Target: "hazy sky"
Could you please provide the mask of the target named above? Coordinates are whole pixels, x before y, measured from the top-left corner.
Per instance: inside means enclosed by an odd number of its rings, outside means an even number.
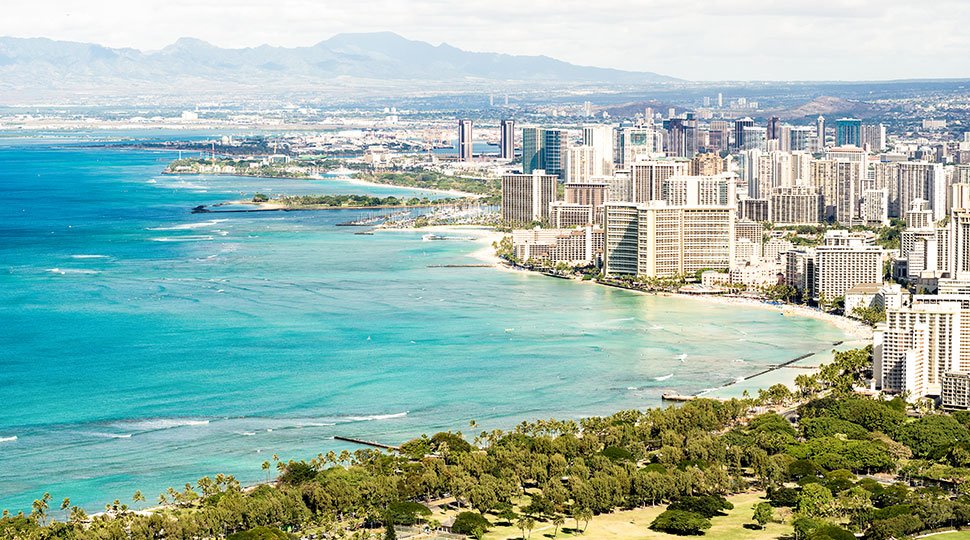
[[[436,43],[445,42],[465,50],[527,54],[543,54],[579,64],[649,71],[695,80],[754,79],[803,79],[846,80],[933,77],[970,77],[970,9],[964,0],[470,0],[28,0],[5,2],[0,19],[0,35],[94,42],[114,47],[158,49],[183,36],[196,37],[223,47],[312,45],[340,32],[394,31],[409,38]]]

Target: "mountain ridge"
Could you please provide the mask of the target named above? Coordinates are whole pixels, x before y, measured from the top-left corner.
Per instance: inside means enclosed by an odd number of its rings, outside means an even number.
[[[267,45],[243,48],[223,48],[197,38],[183,37],[160,50],[146,51],[130,48],[112,48],[97,44],[37,38],[0,37],[0,86],[16,89],[35,88],[108,88],[126,84],[172,86],[180,83],[246,85],[300,86],[332,83],[346,79],[381,81],[459,82],[472,80],[626,84],[674,82],[678,79],[650,72],[634,72],[615,69],[576,65],[545,56],[522,56],[499,53],[466,51],[445,43],[437,45],[409,39],[392,32],[338,34],[310,46],[282,47]]]

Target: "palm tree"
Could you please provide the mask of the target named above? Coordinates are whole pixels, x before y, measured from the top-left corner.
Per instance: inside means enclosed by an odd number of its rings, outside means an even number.
[[[143,502],[146,500],[141,491],[140,490],[136,490],[136,491],[133,495],[132,500],[135,502]]]
[[[583,509],[579,508],[574,508],[571,514],[571,518],[575,520],[576,525],[575,526],[575,530],[577,531],[581,530],[579,524],[582,519],[583,515]]]
[[[516,520],[516,526],[522,533],[522,538],[523,540],[527,538],[526,534],[526,530],[528,530],[531,537],[531,530],[535,527],[535,522],[532,518],[524,517]]]
[[[40,500],[35,500],[32,504],[32,510],[30,516],[32,518],[42,526],[46,525],[47,513],[49,507],[49,503],[51,499],[51,495],[46,491]]]
[[[263,462],[261,466],[262,470],[266,471],[266,475],[267,481],[268,483],[270,479],[270,463],[268,460]]]
[[[557,537],[559,528],[565,523],[565,518],[562,516],[557,514],[553,519],[552,522],[555,528],[554,529],[553,538]]]
[[[531,538],[531,530],[536,526],[536,522],[532,517],[527,517],[524,521],[524,527],[528,532],[527,538]]]
[[[581,532],[585,533],[589,523],[593,516],[593,513],[588,509],[583,508],[580,513],[580,519],[585,523]]]
[[[70,512],[69,521],[76,526],[86,521],[87,521],[88,517],[84,510],[76,506],[72,507]]]

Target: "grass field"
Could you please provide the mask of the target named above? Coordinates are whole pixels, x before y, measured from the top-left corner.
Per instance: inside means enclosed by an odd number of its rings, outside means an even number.
[[[665,509],[665,504],[656,507],[617,512],[596,516],[590,521],[585,532],[574,530],[576,520],[568,519],[556,538],[574,538],[632,540],[641,540],[659,539],[671,540],[684,537],[655,532],[648,528],[653,519]],[[707,531],[704,537],[722,540],[774,540],[793,535],[792,526],[778,522],[784,509],[776,509],[776,522],[770,523],[762,530],[754,530],[743,527],[752,524],[753,509],[756,504],[763,501],[763,493],[746,493],[727,498],[736,506],[724,516],[712,518],[712,528]],[[512,527],[495,527],[485,536],[485,540],[499,540],[522,539],[521,531]],[[539,522],[527,537],[530,539],[541,540],[552,538],[554,527],[550,522]],[[942,537],[948,540],[970,540],[970,536],[964,537],[950,535]]]

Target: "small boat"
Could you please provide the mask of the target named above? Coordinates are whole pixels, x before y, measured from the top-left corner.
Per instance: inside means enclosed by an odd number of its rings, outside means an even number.
[[[425,234],[422,238],[423,241],[446,240],[446,237],[440,235],[432,234]]]

